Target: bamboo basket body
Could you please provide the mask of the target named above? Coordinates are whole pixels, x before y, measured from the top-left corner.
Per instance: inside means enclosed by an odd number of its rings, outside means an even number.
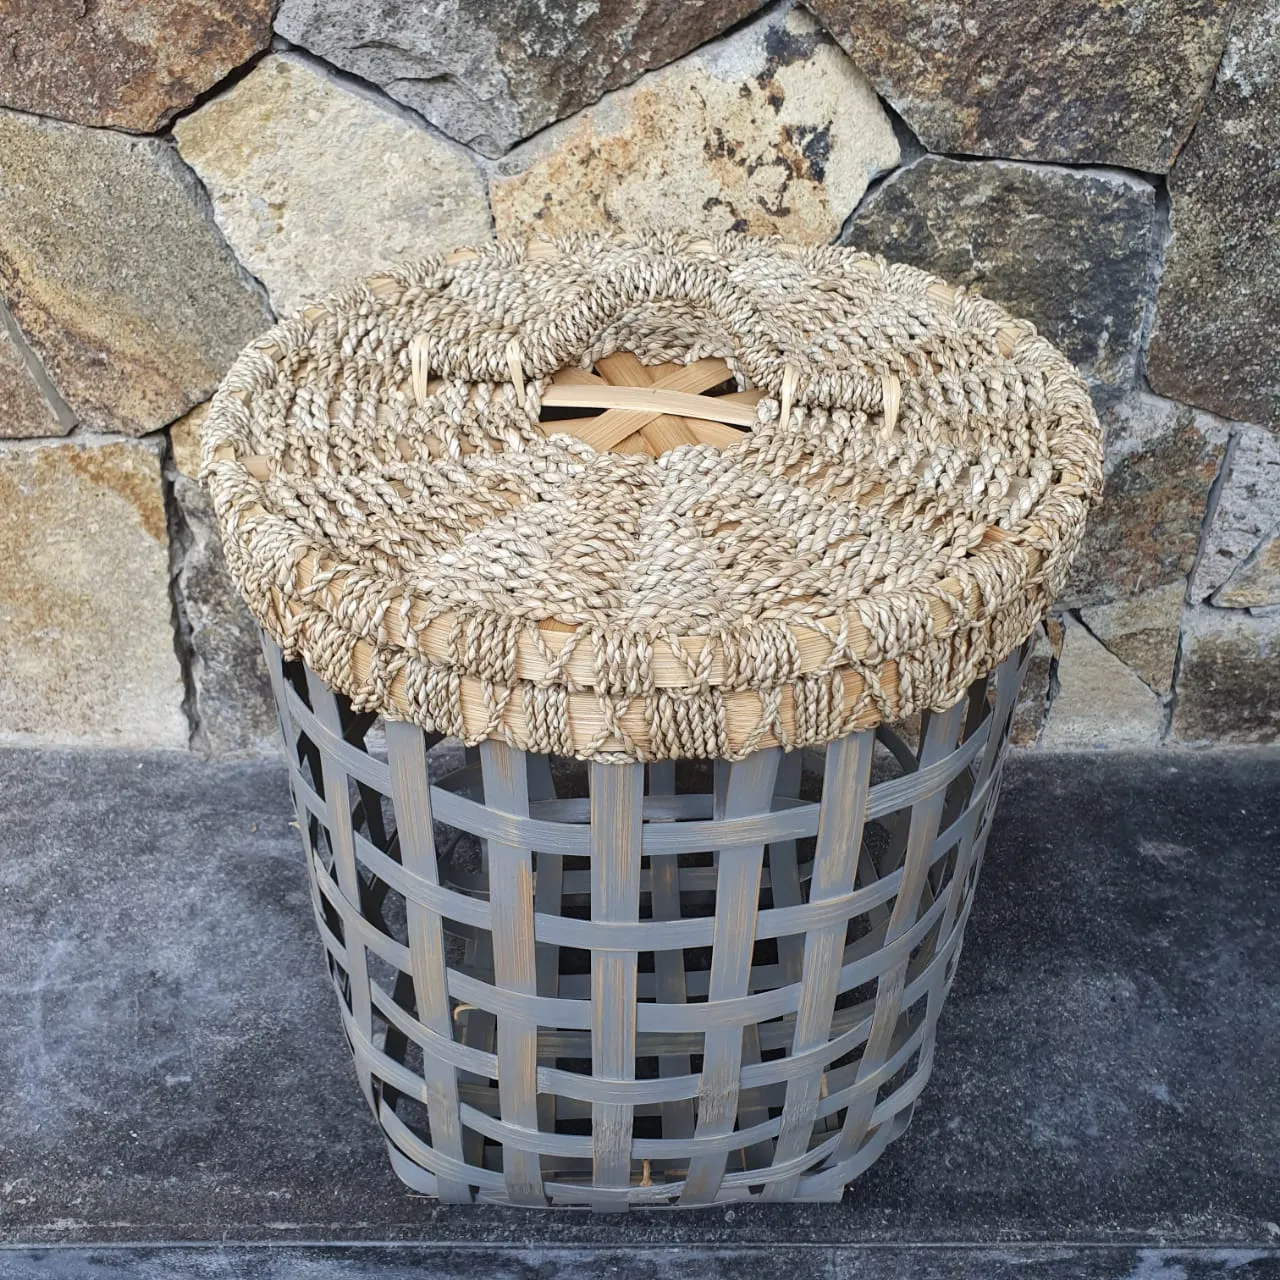
[[[441,1201],[614,1209],[836,1198],[904,1130],[926,1082],[990,823],[1029,637],[1063,584],[1102,484],[1102,435],[1083,379],[1025,320],[921,272],[840,247],[673,235],[498,243],[395,268],[309,305],[249,346],[223,381],[203,425],[202,461],[232,574],[264,635],[321,935],[362,1089],[402,1180]]]
[[[528,753],[492,739],[470,749],[410,725],[359,712],[264,636],[321,936],[364,1096],[383,1130],[394,1170],[412,1189],[447,1201],[594,1207],[697,1206],[740,1200],[833,1200],[905,1130],[932,1065],[937,1019],[952,981],[999,785],[1008,729],[1028,650],[1024,644],[947,712],[926,712],[909,732],[883,726],[848,735],[819,751],[760,750],[739,761],[595,763]]]

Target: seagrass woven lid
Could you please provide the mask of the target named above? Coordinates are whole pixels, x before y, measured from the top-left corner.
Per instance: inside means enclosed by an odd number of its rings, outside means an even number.
[[[227,376],[204,423],[203,460],[232,575],[260,624],[355,705],[470,741],[496,736],[525,749],[600,759],[737,758],[767,745],[812,745],[925,708],[946,708],[1028,635],[1062,585],[1102,482],[1102,437],[1081,376],[1030,324],[917,270],[840,247],[797,247],[771,239],[673,236],[498,243],[391,270],[308,307],[249,346]]]

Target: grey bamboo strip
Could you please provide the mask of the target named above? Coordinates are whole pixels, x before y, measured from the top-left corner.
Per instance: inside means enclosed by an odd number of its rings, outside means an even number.
[[[559,916],[562,908],[564,881],[563,857],[557,853],[539,851],[535,855],[534,890],[534,914]],[[534,944],[538,996],[555,997],[559,996],[560,961],[558,945],[543,942]],[[529,797],[531,811],[536,802],[554,802],[555,788],[548,757],[530,754],[527,759]],[[556,1116],[556,1095],[538,1092],[539,1128],[554,1129]]]
[[[327,833],[333,855],[341,901],[341,914],[346,934],[351,923],[360,918],[362,906],[347,774],[333,756],[324,754],[322,775],[327,819]],[[372,1041],[372,1021],[365,949],[356,939],[349,939],[346,958],[348,997],[356,1031],[367,1041]],[[341,723],[336,697],[313,672],[307,672],[308,692],[317,721],[335,735],[341,737]],[[376,1114],[378,1106],[371,1080],[362,1073],[361,1084],[367,1101]]]
[[[858,1069],[857,1086],[861,1091],[849,1105],[840,1139],[832,1156],[836,1164],[855,1154],[867,1135],[876,1101],[876,1091],[870,1082],[886,1056],[891,1039],[905,1012],[901,1004],[909,959],[909,952],[890,969],[878,976],[874,1021]],[[939,786],[933,793],[920,799],[912,808],[911,821],[902,859],[902,874],[883,942],[886,951],[917,922],[921,896],[929,867],[926,855],[936,836],[945,798],[945,786]],[[957,735],[963,720],[964,706],[960,704],[943,713],[932,715],[923,730],[919,763],[921,771],[954,753]]]
[[[869,791],[875,732],[864,732],[828,745],[823,791],[830,799],[824,807],[819,829],[809,896],[810,903],[853,890]],[[799,1057],[827,1044],[833,1027],[837,989],[845,944],[846,924],[838,923],[805,934],[801,996],[795,1024],[792,1057]],[[774,1163],[784,1165],[802,1155],[809,1144],[827,1064],[816,1059],[810,1072],[788,1082]],[[764,1195],[769,1200],[793,1199],[799,1178],[798,1173],[769,1184]]]
[[[386,726],[391,795],[402,864],[407,871],[431,883],[439,883],[431,808],[426,744],[422,730],[416,725],[392,722]],[[417,1019],[438,1036],[452,1040],[453,1024],[449,1006],[444,934],[441,917],[413,895],[405,895],[409,945]],[[456,1072],[446,1061],[423,1046],[423,1075],[427,1091],[427,1108],[433,1147],[451,1160],[464,1164]],[[472,1200],[468,1180],[439,1177],[436,1194],[442,1201],[463,1203]]]
[[[651,912],[653,920],[678,920],[681,915],[681,870],[675,857],[664,857],[651,862],[650,883]],[[654,950],[654,994],[657,1001],[667,1004],[685,1004],[688,996],[683,948],[660,948]],[[694,1107],[691,1099],[662,1103],[663,1131],[674,1137],[691,1137],[694,1129]],[[675,764],[670,761],[657,761],[648,766],[650,798],[675,796]],[[659,1077],[687,1076],[691,1070],[689,1055],[659,1055]]]
[[[741,1024],[717,1025],[718,1005],[746,995],[750,973],[764,844],[750,844],[719,849],[715,924],[703,1059],[694,1143],[708,1148],[708,1140],[732,1133],[740,1088],[743,1033]],[[722,769],[717,761],[717,784],[723,779],[723,810],[725,819],[737,817],[757,806],[762,796],[772,796],[780,752],[768,749]],[[727,1148],[693,1156],[680,1202],[691,1206],[713,1202],[726,1170]]]
[[[541,1205],[545,1200],[537,1153],[528,1147],[538,1128],[536,1096],[537,1062],[536,1022],[517,1012],[497,1013],[498,1084],[504,1128],[502,1134],[504,1183],[514,1204]],[[488,851],[493,919],[492,944],[495,980],[499,987],[516,994],[537,995],[533,908],[533,873],[530,849],[489,842]],[[518,814],[528,811],[528,772],[523,753],[490,739],[480,745],[486,802],[497,810]]]
[[[644,767],[638,765],[592,765],[590,774],[591,828],[593,837],[591,901],[593,922],[638,921]],[[592,951],[592,1074],[602,1080],[631,1080],[635,1078],[637,956],[635,951]],[[628,1187],[631,1180],[632,1105],[596,1103],[592,1107],[593,1184],[600,1187]]]

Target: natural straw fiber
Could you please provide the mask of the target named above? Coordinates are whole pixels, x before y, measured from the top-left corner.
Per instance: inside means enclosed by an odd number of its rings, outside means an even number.
[[[700,757],[741,758],[761,747],[814,745],[921,710],[948,708],[1027,636],[1062,586],[1102,480],[1101,433],[1081,376],[1029,323],[917,270],[840,247],[805,247],[729,234],[712,240],[673,236],[497,243],[389,271],[307,308],[251,344],[229,373],[205,420],[203,461],[233,576],[256,618],[279,644],[361,708],[474,742],[493,737],[527,750],[608,761]],[[539,423],[544,405],[590,402],[591,367],[614,353],[634,353],[659,386],[613,389],[612,446],[602,418]],[[673,378],[695,392],[722,358],[742,391],[720,415],[662,388]],[[661,451],[636,425],[658,423],[694,440]],[[738,433],[702,420],[751,421]]]

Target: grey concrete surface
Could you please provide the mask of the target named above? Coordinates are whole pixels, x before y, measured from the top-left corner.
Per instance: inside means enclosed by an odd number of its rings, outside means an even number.
[[[738,1280],[753,1273],[767,1280],[1030,1280],[1270,1280],[1280,1275],[1280,1250],[1189,1247],[1166,1249],[1097,1245],[970,1247],[954,1245],[737,1246],[616,1248],[605,1246],[579,1248],[466,1245],[349,1245],[75,1248],[0,1251],[0,1280],[388,1280],[409,1276],[433,1280],[578,1280],[587,1275],[629,1280]]]
[[[0,1242],[0,1276],[384,1276],[731,1275],[759,1254],[772,1274],[847,1276],[1199,1277],[1280,1275],[1280,756],[1273,754],[1021,757],[1012,762],[955,988],[942,1021],[936,1068],[909,1133],[835,1206],[743,1207],[625,1217],[439,1206],[408,1194],[392,1175],[349,1066],[306,897],[304,869],[281,768],[273,763],[210,766],[183,755],[0,751]]]

